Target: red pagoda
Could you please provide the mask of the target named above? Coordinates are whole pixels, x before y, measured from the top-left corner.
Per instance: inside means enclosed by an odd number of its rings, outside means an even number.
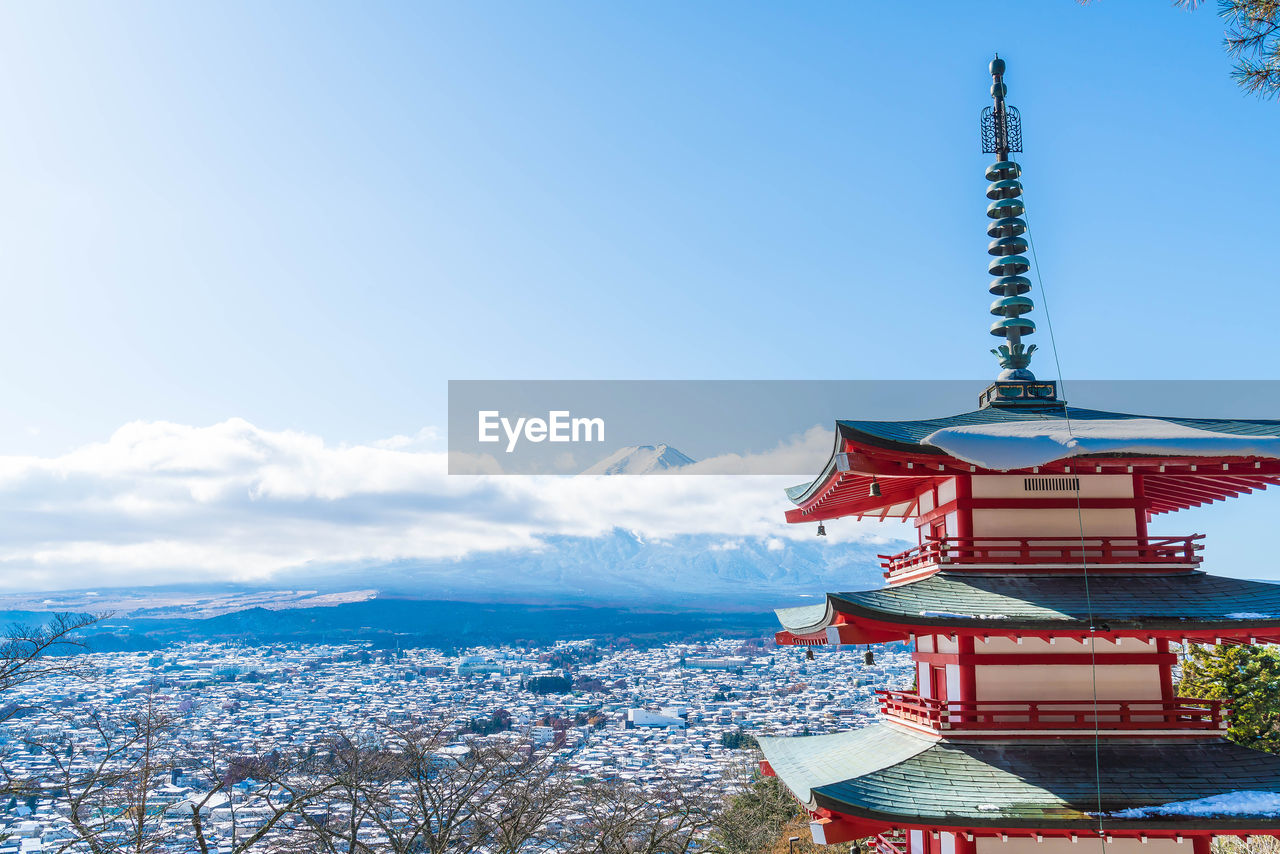
[[[914,690],[880,691],[880,716],[872,725],[832,735],[761,739],[765,773],[778,776],[811,815],[814,841],[829,844],[874,836],[880,854],[1054,854],[1101,849],[1123,854],[1207,854],[1213,835],[1280,835],[1280,756],[1241,747],[1224,738],[1228,711],[1218,702],[1176,695],[1174,645],[1280,643],[1280,585],[1213,576],[1203,571],[1200,535],[1154,536],[1147,527],[1159,514],[1218,501],[1280,482],[1280,421],[1161,418],[1075,408],[1058,399],[1056,383],[1037,380],[1029,369],[1032,351],[1021,339],[1033,332],[1020,167],[1009,155],[1021,149],[1020,116],[1005,102],[1004,61],[991,62],[993,105],[982,114],[984,149],[997,159],[987,170],[993,334],[1005,340],[994,352],[1004,370],[971,412],[936,420],[899,422],[839,421],[833,457],[814,481],[789,491],[788,522],[820,523],[845,516],[912,520],[919,545],[883,559],[886,588],[831,594],[820,605],[780,610],[780,645],[910,643],[918,677]]]

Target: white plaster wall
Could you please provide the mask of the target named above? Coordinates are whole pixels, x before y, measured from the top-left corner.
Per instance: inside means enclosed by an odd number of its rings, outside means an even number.
[[[959,645],[957,640],[953,640],[950,636],[943,635],[936,638],[937,650],[940,653],[953,654],[958,653]]]
[[[956,835],[952,832],[941,832],[939,836],[941,854],[955,854],[956,848]]]
[[[931,681],[929,671],[929,665],[924,663],[919,663],[917,666],[917,683],[919,696],[926,698],[932,698],[931,689]]]
[[[924,850],[924,842],[923,831],[917,830],[911,830],[909,833],[909,854],[923,854]]]
[[[1095,682],[1094,668],[1087,665],[1057,665],[1046,667],[991,665],[980,665],[975,668],[976,700],[1088,700],[1094,698]],[[1096,669],[1096,697],[1102,700],[1161,700],[1159,669],[1156,665],[1104,665],[1101,661]]]
[[[973,514],[973,532],[975,537],[1063,537],[1065,542],[1080,536],[1081,521],[1075,508],[1015,508],[1011,509],[974,509]],[[1133,510],[1124,508],[1087,508],[1080,511],[1085,536],[1105,536],[1128,537],[1136,536],[1136,522]]]
[[[972,495],[976,498],[1035,497],[1047,497],[1076,496],[1076,490],[1053,491],[1025,489],[1025,477],[1046,477],[1050,475],[975,475],[972,480]],[[1133,498],[1133,475],[1070,474],[1064,477],[1080,477],[1080,496],[1087,498],[1103,497]]]
[[[1150,839],[1144,844],[1140,839],[1126,838],[1117,838],[1105,844],[1097,838],[1087,838],[1082,835],[1075,844],[1068,838],[1046,838],[1039,842],[1032,838],[1011,836],[1006,843],[997,837],[976,837],[976,854],[1191,854],[1194,845],[1189,837],[1180,842],[1173,839]]]
[[[950,478],[939,483],[937,490],[939,506],[944,505],[956,499],[956,483],[954,478]]]
[[[933,510],[935,506],[933,499],[933,491],[930,487],[919,494],[919,513],[923,514]]]
[[[945,671],[947,691],[947,697],[953,700],[959,699],[961,695],[960,682],[960,666],[956,664],[946,664]]]

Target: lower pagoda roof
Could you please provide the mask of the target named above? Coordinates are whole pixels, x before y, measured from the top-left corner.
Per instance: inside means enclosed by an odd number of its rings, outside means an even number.
[[[1100,815],[1109,832],[1203,829],[1256,829],[1276,824],[1277,816],[1231,808],[1228,814],[1187,817],[1170,805],[1240,792],[1280,794],[1280,756],[1243,747],[1219,738],[1172,743],[1168,740],[1108,740],[1096,745],[1092,739],[949,742],[884,723],[832,735],[758,739],[770,768],[810,811],[826,810],[883,827],[948,827],[1097,832]]]
[[[858,631],[843,641],[858,643],[902,639],[909,634],[944,633],[979,634],[1087,632],[1092,624],[1100,632],[1157,632],[1169,637],[1219,631],[1234,637],[1255,629],[1257,638],[1280,633],[1280,584],[1216,576],[1197,571],[1160,575],[1132,575],[1109,572],[1084,575],[953,572],[943,571],[914,582],[870,591],[829,593],[825,603],[776,611],[784,630],[794,636],[816,635],[832,627],[853,625]]]

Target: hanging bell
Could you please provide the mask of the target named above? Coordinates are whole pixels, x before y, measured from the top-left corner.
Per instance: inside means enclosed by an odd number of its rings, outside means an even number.
[[[827,535],[826,533],[824,524],[820,523],[818,527],[816,536],[823,537]]]
[[[881,487],[877,480],[873,475],[873,479],[870,485],[869,494],[872,497],[882,497],[882,492]]]
[[[871,666],[875,664],[874,652],[868,648],[864,653],[864,665]]]

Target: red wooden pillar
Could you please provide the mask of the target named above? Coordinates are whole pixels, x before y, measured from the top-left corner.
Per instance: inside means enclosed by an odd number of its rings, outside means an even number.
[[[1148,506],[1145,498],[1144,475],[1137,474],[1133,476],[1133,488],[1135,501],[1135,533],[1138,538],[1146,538],[1148,534]]]
[[[965,475],[958,475],[955,479],[956,484],[957,514],[957,530],[951,533],[952,536],[963,538],[973,537],[972,514],[972,477]]]
[[[1176,697],[1172,677],[1172,664],[1162,662],[1159,666],[1161,697],[1166,702],[1170,702]],[[1166,639],[1158,639],[1157,644],[1157,652],[1162,655],[1168,654],[1170,650],[1170,642]]]
[[[962,636],[959,640],[958,648],[959,670],[959,701],[964,704],[960,708],[962,720],[975,720],[963,712],[970,711],[976,711],[976,707],[971,705],[976,699],[976,668],[972,663],[975,652],[975,638],[971,636]],[[960,841],[958,837],[957,847]],[[956,853],[959,854],[959,846]]]
[[[1212,836],[1198,836],[1192,837],[1193,850],[1192,848],[1192,854],[1211,854],[1211,848]]]

